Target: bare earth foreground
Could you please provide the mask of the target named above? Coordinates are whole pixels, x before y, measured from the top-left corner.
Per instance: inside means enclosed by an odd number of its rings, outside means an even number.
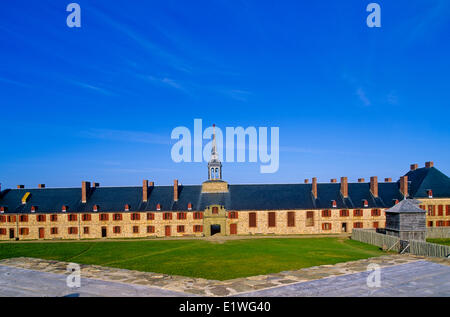
[[[81,265],[81,288],[70,288],[66,286],[67,270],[67,262],[63,262],[28,258],[13,258],[0,261],[0,296],[194,296],[198,295],[205,296],[331,296],[450,296],[450,260],[403,255],[388,255],[379,257],[331,265],[325,265],[273,274],[219,281],[142,272],[91,265]],[[381,288],[368,288],[366,281],[368,275],[367,266],[373,263],[381,266]]]

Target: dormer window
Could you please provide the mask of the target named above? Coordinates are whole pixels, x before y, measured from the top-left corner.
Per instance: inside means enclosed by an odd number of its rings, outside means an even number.
[[[128,204],[126,204],[124,208],[126,212],[127,210],[127,213],[130,209],[130,205]]]
[[[158,203],[156,206],[156,210],[159,211],[161,210],[161,204]]]
[[[94,205],[93,207],[93,211],[96,212],[98,212],[99,208],[99,206],[98,205]]]
[[[187,207],[190,212],[192,209],[192,203],[188,203],[188,207]]]
[[[334,200],[331,201],[332,208],[336,208],[337,206],[337,202]]]
[[[428,199],[429,198],[433,198],[433,194],[431,189],[429,190],[427,190]]]
[[[65,205],[63,205],[62,208],[62,212],[66,212],[68,209],[69,208]]]
[[[31,212],[33,213],[37,211],[37,206],[31,206]]]
[[[368,207],[368,201],[367,200],[363,200],[363,205],[364,207]]]

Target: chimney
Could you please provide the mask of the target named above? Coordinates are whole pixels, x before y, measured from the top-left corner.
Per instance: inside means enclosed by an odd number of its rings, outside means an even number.
[[[178,180],[174,180],[174,192],[173,199],[175,202],[178,201]]]
[[[314,177],[312,179],[312,193],[315,199],[317,199],[318,195],[317,186],[317,179],[318,178]]]
[[[337,183],[337,179],[331,179],[330,182],[333,183]]]
[[[400,179],[400,190],[403,195],[405,198],[408,197],[408,176],[402,176]]]
[[[38,184],[38,188],[40,189],[44,189],[45,188],[45,184]]]
[[[358,183],[364,183],[365,181],[365,179],[363,178],[359,178],[358,181]]]
[[[411,164],[410,166],[410,170],[413,171],[417,170],[418,168],[418,164]]]
[[[347,177],[341,177],[341,192],[343,197],[346,198],[348,197],[348,181]]]
[[[87,203],[88,195],[89,197],[90,187],[90,182],[84,181],[82,183],[82,203]]]
[[[17,185],[17,189],[23,189],[26,187],[23,185]]]
[[[93,188],[97,188],[100,187],[100,183],[98,183],[94,182],[92,185]]]
[[[431,168],[435,165],[434,164],[431,160],[430,162],[426,162],[425,165],[426,168]]]
[[[307,184],[309,183],[309,180],[308,179],[304,179],[304,183]]]
[[[384,181],[390,183],[388,182],[392,182],[392,178],[385,178]]]
[[[148,180],[143,180],[142,193],[143,194],[142,199],[143,202],[148,202]]]
[[[372,194],[374,197],[378,197],[378,180],[377,176],[374,176],[370,178],[370,190]]]

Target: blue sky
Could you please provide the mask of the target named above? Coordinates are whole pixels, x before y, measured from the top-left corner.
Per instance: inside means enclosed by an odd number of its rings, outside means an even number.
[[[169,185],[175,177],[185,184],[199,184],[206,179],[206,165],[201,163],[174,163],[171,159],[171,130],[178,126],[193,128],[193,120],[200,117],[205,125],[231,126],[280,127],[280,168],[276,174],[260,174],[259,163],[224,163],[224,179],[232,183],[296,183],[315,176],[323,182],[346,175],[351,181],[372,176],[397,178],[408,170],[410,164],[432,160],[441,171],[450,175],[449,75],[450,67],[450,2],[446,0],[396,1],[378,1],[382,9],[382,29],[369,29],[365,23],[368,14],[364,9],[370,1],[241,1],[218,0],[192,1],[76,1],[81,5],[82,27],[78,29],[66,27],[66,6],[70,1],[49,0],[25,1],[2,2],[0,9],[0,119],[2,130],[0,153],[0,178],[3,188],[23,184],[32,188],[43,182],[49,187],[80,186],[82,180],[96,181],[105,186],[140,185],[143,178]]]

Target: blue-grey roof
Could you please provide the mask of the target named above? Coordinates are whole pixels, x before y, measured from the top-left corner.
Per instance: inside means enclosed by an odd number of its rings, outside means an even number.
[[[405,175],[408,176],[408,181],[410,181],[409,191],[411,196],[418,198],[428,197],[427,190],[432,190],[434,198],[445,198],[450,197],[450,178],[444,174],[434,167],[429,168],[423,167],[425,168],[420,168],[413,171],[410,171]]]
[[[385,211],[388,213],[425,213],[426,211],[420,208],[419,209],[418,203],[420,203],[416,200],[412,199],[405,199],[400,202],[394,206]]]
[[[179,198],[176,203],[173,199],[173,186],[157,186],[149,188],[148,202],[142,202],[142,187],[98,187],[92,189],[86,204],[81,203],[81,188],[10,189],[0,193],[0,205],[7,208],[7,213],[31,213],[31,206],[37,206],[37,213],[44,212],[61,212],[63,204],[68,207],[68,212],[92,212],[94,205],[99,205],[99,211],[118,212],[124,211],[127,203],[130,207],[130,211],[157,211],[156,205],[161,204],[161,211],[187,211],[188,204],[192,203],[192,210],[202,210],[211,205],[222,205],[228,210],[283,210],[316,209],[332,209],[332,200],[336,201],[336,209],[351,209],[364,207],[363,201],[367,200],[368,208],[389,208],[395,205],[396,200],[400,201],[404,199],[399,189],[399,182],[378,183],[379,197],[373,197],[370,191],[370,183],[348,183],[348,197],[344,198],[340,191],[340,183],[319,183],[317,200],[312,194],[312,184],[293,184],[229,185],[229,193],[201,193],[201,185],[179,186]],[[433,167],[409,172],[410,192],[412,197],[427,197],[426,190],[433,189],[433,197],[450,197],[450,179]],[[31,195],[26,204],[22,205],[21,199],[29,191]]]

